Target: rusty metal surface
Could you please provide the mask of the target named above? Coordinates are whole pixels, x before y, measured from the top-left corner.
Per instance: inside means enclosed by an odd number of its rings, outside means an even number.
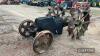
[[[33,50],[37,53],[43,53],[47,51],[51,45],[53,40],[53,36],[51,32],[47,30],[43,30],[45,31],[42,31],[38,33],[37,34],[33,42]]]

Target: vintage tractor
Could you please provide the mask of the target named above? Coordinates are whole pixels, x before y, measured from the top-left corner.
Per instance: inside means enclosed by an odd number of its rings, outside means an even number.
[[[58,34],[58,35],[62,34],[63,26],[64,26],[63,23],[62,18],[58,17],[54,17],[54,18],[49,16],[47,17],[40,17],[35,19],[35,21],[30,20],[26,20],[21,23],[19,27],[19,33],[26,38],[29,38],[31,35],[34,39],[33,46],[33,50],[38,53],[42,53],[46,50],[48,49],[48,48],[51,44],[53,40],[53,34]]]
[[[54,11],[59,11],[57,10],[56,10],[53,8],[50,9],[49,7],[49,11],[51,11],[53,12],[48,14],[44,17],[40,17],[35,19],[35,21],[29,20],[25,20],[20,24],[19,29],[19,33],[26,38],[28,38],[32,36],[34,40],[33,43],[33,50],[37,53],[42,53],[47,51],[50,46],[53,40],[53,36],[55,35],[59,35],[62,34],[63,28],[63,27],[68,26],[68,30],[72,29],[70,27],[70,26],[74,26],[71,32],[71,37],[74,38],[79,38],[81,36],[80,33],[81,32],[83,31],[84,33],[86,29],[84,28],[87,28],[90,20],[89,7],[87,5],[89,4],[86,2],[80,2],[76,3],[75,7],[71,9],[70,8],[70,12],[71,16],[67,16],[65,17],[59,15],[63,13],[58,14],[60,13],[54,13]],[[68,32],[70,32],[69,30]],[[62,10],[61,11],[62,13]]]
[[[60,17],[53,13],[50,14],[52,15],[47,16],[47,15],[44,17],[40,17],[35,19],[35,21],[29,20],[25,20],[20,24],[19,29],[19,33],[26,38],[28,38],[32,36],[34,38],[33,45],[33,50],[37,53],[42,53],[46,51],[46,49],[47,51],[50,46],[53,40],[53,37],[56,33],[58,35],[62,34],[63,28],[65,25],[66,24],[67,25],[65,21]]]

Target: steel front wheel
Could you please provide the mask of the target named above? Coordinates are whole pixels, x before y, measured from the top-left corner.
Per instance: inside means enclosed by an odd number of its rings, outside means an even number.
[[[53,40],[53,36],[51,32],[49,31],[42,31],[38,33],[35,38],[33,44],[33,48],[34,52],[39,53],[39,54],[42,53],[46,52],[50,46]]]

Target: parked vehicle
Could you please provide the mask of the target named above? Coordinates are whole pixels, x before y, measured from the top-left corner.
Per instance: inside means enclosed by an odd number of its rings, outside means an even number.
[[[31,3],[32,0],[21,0],[19,1],[23,4],[27,4]]]
[[[7,5],[12,4],[19,4],[20,2],[20,0],[1,0],[0,3],[1,4],[9,4]]]
[[[9,0],[0,0],[0,4],[7,4],[7,1]]]
[[[44,6],[47,6],[48,4],[48,0],[20,0],[21,2],[21,3],[30,5],[37,6],[42,6],[40,7]]]
[[[100,0],[89,0],[90,5],[93,7],[100,7]]]
[[[33,5],[34,4],[37,4],[37,6],[42,6],[40,7],[47,6],[48,6],[48,0],[32,0]]]
[[[96,0],[89,0],[90,5],[93,7],[97,6],[96,5]]]
[[[99,7],[100,7],[100,0],[96,0],[96,6]]]

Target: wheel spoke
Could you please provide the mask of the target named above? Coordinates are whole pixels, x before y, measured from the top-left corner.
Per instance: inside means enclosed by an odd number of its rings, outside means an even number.
[[[36,48],[38,47],[40,43],[38,42],[40,41],[36,41],[34,45]]]
[[[49,39],[50,37],[49,33],[46,37]]]
[[[33,24],[33,22],[32,22],[28,25],[32,26]]]
[[[24,32],[26,30],[23,28],[21,28],[21,32]]]
[[[26,22],[22,24],[25,26],[27,26],[27,22]]]
[[[49,40],[49,36],[50,38],[49,34],[44,34],[43,37],[42,41],[43,40],[42,44],[43,42],[43,48],[46,49],[48,48]]]
[[[27,24],[28,23],[23,23],[21,26],[21,28],[26,28]]]
[[[27,22],[27,26],[31,26],[29,25],[33,22]]]
[[[31,35],[30,34],[30,33],[26,31],[25,34],[27,36]]]
[[[30,34],[27,30],[24,29],[24,30],[23,34],[27,36],[31,35]]]

